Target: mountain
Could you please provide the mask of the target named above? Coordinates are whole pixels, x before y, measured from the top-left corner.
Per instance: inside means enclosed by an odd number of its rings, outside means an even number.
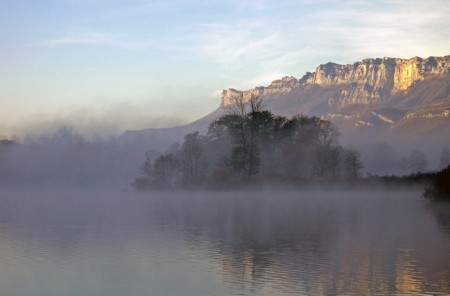
[[[119,138],[119,141],[127,146],[139,146],[143,147],[147,150],[152,149],[162,151],[168,148],[173,144],[182,140],[185,135],[199,130],[202,134],[206,134],[209,123],[224,113],[225,108],[218,108],[209,114],[191,123],[185,125],[165,128],[150,128],[142,130],[132,130],[124,132]]]
[[[315,72],[309,72],[299,79],[292,76],[273,81],[269,86],[262,86],[246,91],[241,91],[229,88],[223,91],[219,108],[205,117],[185,126],[162,129],[148,129],[140,131],[129,131],[123,134],[121,138],[128,141],[144,141],[150,144],[159,143],[159,148],[182,138],[184,134],[198,130],[205,132],[210,121],[224,112],[231,103],[232,96],[241,95],[248,99],[252,94],[260,96],[269,110],[276,114],[290,116],[300,113],[312,116],[319,116],[332,121],[338,126],[342,134],[342,143],[349,145],[361,145],[367,142],[385,141],[400,147],[422,147],[435,150],[446,145],[450,146],[450,55],[442,57],[430,57],[425,59],[418,57],[409,59],[387,58],[366,59],[352,64],[344,65],[329,63],[318,66]]]
[[[416,57],[408,60],[389,58],[368,59],[349,65],[342,65],[331,63],[321,65],[312,73],[306,73],[300,80],[293,77],[286,77],[275,81],[267,87],[257,87],[251,90],[243,92],[232,89],[224,90],[222,98],[222,106],[229,105],[231,97],[239,93],[243,93],[245,97],[252,94],[265,97],[267,103],[277,102],[272,105],[283,113],[293,106],[306,114],[322,114],[332,112],[349,105],[360,104],[369,105],[380,104],[408,108],[424,103],[431,102],[436,99],[444,93],[448,96],[448,81],[444,77],[448,78],[450,66],[450,56],[443,57],[432,57],[425,59]],[[437,82],[430,86],[434,90],[431,97],[418,99],[418,96],[422,90],[429,90],[423,88],[416,90],[413,96],[405,96],[410,92],[412,87],[421,82],[432,80],[436,78],[441,78],[441,83]],[[429,85],[425,84],[425,88]]]

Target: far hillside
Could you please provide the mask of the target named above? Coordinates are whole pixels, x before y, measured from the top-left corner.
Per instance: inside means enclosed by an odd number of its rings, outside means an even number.
[[[298,114],[319,117],[333,122],[341,132],[341,143],[346,147],[353,147],[360,150],[368,172],[380,174],[391,172],[391,168],[383,169],[377,168],[377,160],[372,157],[379,147],[392,146],[385,151],[392,151],[396,173],[409,173],[411,169],[399,168],[398,164],[416,150],[423,152],[427,158],[427,169],[436,169],[440,167],[440,158],[444,150],[450,146],[450,56],[422,58],[416,57],[410,59],[386,58],[367,59],[348,65],[329,63],[318,66],[315,72],[306,74],[299,79],[292,77],[285,77],[274,81],[268,86],[262,86],[246,91],[227,89],[223,91],[219,108],[202,118],[187,125],[161,129],[149,129],[125,132],[119,140],[125,143],[142,147],[142,153],[147,149],[166,150],[172,143],[182,141],[184,135],[197,131],[205,133],[210,123],[217,118],[226,113],[233,97],[240,94],[247,100],[252,96],[260,96],[269,112],[289,117]]]

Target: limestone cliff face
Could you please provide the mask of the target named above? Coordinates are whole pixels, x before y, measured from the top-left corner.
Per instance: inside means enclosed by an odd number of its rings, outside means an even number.
[[[287,93],[300,86],[301,84],[298,79],[292,76],[286,76],[281,79],[273,81],[268,87],[257,87],[254,89],[246,91],[239,91],[231,88],[223,90],[221,100],[221,106],[226,106],[232,104],[232,98],[238,95],[243,95],[247,100],[251,95],[255,95],[262,96],[270,94]]]
[[[307,73],[300,80],[292,76],[273,81],[268,87],[259,87],[246,91],[227,89],[222,92],[222,107],[232,104],[235,96],[241,95],[245,98],[255,95],[262,96],[266,108],[275,114],[286,116],[301,114],[320,117],[331,120],[340,128],[342,142],[354,145],[379,141],[397,143],[403,150],[417,144],[429,144],[438,155],[440,147],[450,147],[449,137],[450,129],[450,55],[445,57],[415,58],[407,60],[391,58],[368,59],[349,65],[342,65],[331,63],[321,65],[312,73]],[[205,134],[209,124],[227,111],[226,108],[219,108],[210,114],[187,125],[170,128],[126,132],[119,139],[125,143],[138,143],[147,150],[151,148],[163,151],[176,141],[182,141],[184,135],[197,131]]]
[[[287,93],[299,88],[317,87],[326,88],[340,86],[340,93],[332,97],[328,100],[328,105],[336,107],[342,107],[351,104],[367,104],[383,102],[397,94],[406,92],[417,82],[433,77],[450,73],[450,56],[442,57],[430,57],[426,59],[415,57],[407,60],[395,58],[386,58],[368,59],[349,65],[341,65],[333,63],[328,63],[317,67],[316,71],[312,73],[308,73],[298,80],[293,77],[285,77],[279,80],[274,81],[267,87],[258,87],[248,91],[242,92],[232,89],[224,90],[222,98],[222,107],[231,103],[230,98],[237,94],[241,94],[245,97],[249,97],[253,94],[262,96],[272,94],[278,94]]]

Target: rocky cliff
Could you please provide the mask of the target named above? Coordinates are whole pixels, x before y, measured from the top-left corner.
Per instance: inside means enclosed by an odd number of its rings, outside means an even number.
[[[205,133],[210,122],[227,111],[225,107],[232,103],[233,96],[242,95],[248,99],[252,94],[261,96],[267,109],[276,114],[290,116],[301,113],[311,116],[319,116],[332,121],[340,128],[342,144],[357,146],[366,143],[384,141],[407,150],[411,147],[422,147],[427,145],[431,155],[439,155],[441,147],[450,146],[450,55],[445,57],[413,58],[407,60],[395,58],[382,58],[368,59],[349,65],[330,63],[318,66],[315,72],[306,74],[300,79],[290,76],[272,82],[269,86],[256,88],[246,91],[231,89],[223,90],[220,107],[208,115],[188,125],[163,129],[150,129],[126,132],[121,138],[124,142],[142,145],[147,149],[154,148],[160,150],[166,149],[171,144],[182,139],[184,135],[197,130]]]
[[[432,57],[425,59],[415,57],[410,59],[386,58],[366,59],[362,61],[347,65],[342,65],[331,63],[321,65],[312,73],[306,73],[300,80],[293,77],[287,77],[274,81],[268,87],[259,87],[243,92],[232,89],[224,90],[222,96],[222,106],[230,105],[232,96],[242,93],[245,98],[251,95],[269,96],[276,94],[280,95],[296,91],[307,91],[318,87],[323,89],[332,88],[339,91],[330,94],[326,102],[330,110],[323,109],[326,112],[343,107],[350,104],[363,104],[386,103],[394,97],[405,94],[415,83],[435,77],[446,75],[450,73],[450,56]]]
[[[299,80],[292,76],[286,76],[281,79],[273,81],[269,86],[265,87],[261,86],[251,90],[245,91],[241,91],[230,88],[225,90],[223,90],[221,100],[221,106],[226,106],[232,104],[232,98],[237,95],[243,94],[244,98],[249,98],[253,95],[264,96],[264,95],[286,93],[290,92],[294,89],[302,85]]]

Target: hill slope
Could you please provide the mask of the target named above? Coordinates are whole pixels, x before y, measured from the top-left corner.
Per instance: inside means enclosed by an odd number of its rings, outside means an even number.
[[[128,131],[121,136],[122,140],[130,142],[142,142],[152,148],[161,149],[167,148],[172,142],[181,140],[185,134],[197,130],[204,132],[211,121],[225,111],[234,95],[243,95],[246,99],[255,94],[262,97],[267,108],[274,113],[289,116],[300,113],[312,116],[320,116],[331,120],[337,124],[342,134],[342,140],[344,144],[360,145],[367,142],[385,141],[400,147],[417,147],[435,150],[450,143],[450,56],[443,57],[431,57],[424,59],[416,57],[410,59],[386,58],[367,59],[348,65],[329,63],[319,66],[314,73],[307,73],[301,78],[287,77],[273,81],[268,87],[258,87],[245,91],[227,89],[223,91],[219,108],[210,114],[188,125],[162,129],[149,129],[138,131]]]

